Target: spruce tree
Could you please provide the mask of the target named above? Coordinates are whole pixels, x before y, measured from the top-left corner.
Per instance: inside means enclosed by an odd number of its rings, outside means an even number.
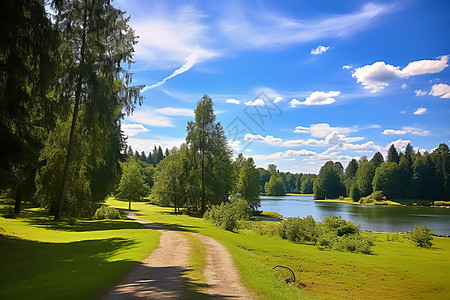
[[[387,162],[393,162],[398,163],[400,158],[395,146],[392,143],[388,151],[387,156]]]

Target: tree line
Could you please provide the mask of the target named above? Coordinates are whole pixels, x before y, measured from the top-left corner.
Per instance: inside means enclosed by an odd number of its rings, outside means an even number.
[[[405,147],[405,152],[398,152],[395,146],[391,145],[387,153],[386,161],[379,151],[369,160],[364,156],[358,160],[352,159],[344,170],[340,162],[329,161],[322,166],[318,175],[313,184],[315,199],[336,198],[343,196],[348,196],[357,201],[364,197],[372,196],[372,200],[391,199],[407,199],[450,200],[450,151],[448,145],[442,143],[430,153],[417,151],[409,144]]]
[[[0,81],[0,157],[0,190],[5,191],[15,200],[15,213],[20,213],[22,201],[31,201],[49,210],[59,220],[62,214],[75,216],[92,214],[93,209],[114,189],[120,179],[125,141],[121,126],[123,116],[132,112],[137,104],[141,104],[140,90],[144,86],[131,86],[132,76],[130,68],[137,38],[125,13],[106,0],[51,0],[52,15],[47,13],[42,0],[18,0],[4,2],[1,12]]]
[[[316,176],[315,174],[307,174],[299,173],[283,172],[278,170],[276,164],[269,164],[267,170],[263,168],[259,168],[260,178],[260,184],[261,194],[266,195],[270,195],[275,196],[284,195],[287,193],[292,193],[313,194],[313,183]]]

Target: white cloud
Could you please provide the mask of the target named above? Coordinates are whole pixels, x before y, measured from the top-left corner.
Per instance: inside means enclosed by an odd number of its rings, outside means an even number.
[[[426,113],[427,109],[428,108],[421,107],[417,109],[414,113],[414,115],[421,115],[425,113]]]
[[[232,99],[228,99],[227,98],[226,103],[239,104],[240,104],[240,100]]]
[[[351,65],[345,65],[341,68],[346,69],[351,69],[354,67]]]
[[[279,96],[274,99],[274,103],[276,104],[282,101],[284,101],[284,98],[280,96]]]
[[[422,136],[428,136],[430,133],[430,131],[424,130],[424,129],[406,126],[402,127],[402,130],[387,129],[382,132],[382,134],[387,135],[403,135],[408,134]]]
[[[122,123],[121,128],[124,132],[124,135],[129,136],[133,136],[138,134],[142,132],[146,132],[150,131],[141,124],[123,124]]]
[[[259,98],[252,101],[249,101],[245,102],[245,105],[248,106],[262,106],[262,107],[266,106],[266,104],[264,100]]]
[[[160,127],[175,127],[171,118],[156,113],[153,109],[149,108],[139,110],[135,110],[133,114],[127,117],[126,119],[130,121],[139,123],[151,126]]]
[[[171,117],[178,116],[193,117],[194,113],[192,109],[181,108],[165,107],[156,109],[151,107],[143,107],[135,110],[133,114],[125,118],[128,121],[144,124],[149,126],[160,127],[175,127],[175,126]]]
[[[155,109],[155,113],[156,112],[163,115],[170,116],[180,116],[193,117],[194,115],[194,111],[193,109],[181,108],[167,107],[163,107],[165,108],[161,108]]]
[[[304,100],[306,101],[301,102],[296,99],[291,100],[290,105],[291,103],[291,107],[295,107],[299,105],[326,105],[334,103],[335,101],[334,97],[338,96],[340,93],[340,91],[332,91],[326,92],[316,91],[312,93]]]
[[[264,137],[260,135],[255,135],[247,133],[244,137],[244,140],[249,142],[258,141],[263,142],[274,145],[278,145],[279,143],[283,141],[281,138],[276,138],[270,135],[268,135],[265,137]]]
[[[442,56],[437,60],[425,60],[410,62],[405,68],[401,69],[397,66],[389,65],[382,61],[375,62],[371,65],[367,65],[359,68],[356,68],[352,75],[357,81],[363,85],[365,89],[370,89],[372,93],[380,91],[389,85],[389,82],[395,79],[406,78],[410,76],[439,73],[446,68],[449,57],[447,54],[446,56]]]
[[[448,65],[449,55],[445,55],[440,57],[439,56],[439,60],[425,60],[415,61],[408,64],[402,71],[406,76],[410,76],[427,74],[431,74],[438,73],[445,69]]]
[[[402,84],[401,88],[402,86],[402,89],[406,89],[408,87],[407,84]]]
[[[450,98],[450,86],[446,84],[444,84],[440,83],[442,84],[437,84],[433,85],[430,93],[429,93],[430,95],[442,98]]]
[[[426,91],[418,90],[413,91],[415,92],[416,96],[424,96],[428,93]]]
[[[331,126],[327,123],[320,123],[316,124],[311,124],[309,127],[297,126],[295,130],[294,129],[294,133],[309,133],[314,137],[325,137],[329,135],[334,132],[340,133],[342,134],[346,134],[357,131],[357,127],[335,127]],[[378,128],[380,127],[376,127],[374,128]],[[370,127],[373,128],[375,127]]]
[[[404,151],[404,150],[408,144],[412,143],[410,142],[412,141],[408,140],[398,139],[400,140],[393,141],[387,144],[385,148],[385,150],[388,150],[391,144],[395,145],[394,146],[402,151]]]
[[[330,47],[327,47],[325,46],[320,45],[318,46],[314,49],[311,50],[311,54],[314,55],[318,55],[326,52]]]
[[[399,130],[389,129],[385,129],[382,133],[382,134],[387,135],[406,135],[404,134],[409,133],[405,130]]]

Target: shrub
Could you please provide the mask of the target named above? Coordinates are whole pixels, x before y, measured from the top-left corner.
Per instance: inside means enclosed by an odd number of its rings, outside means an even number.
[[[333,231],[339,236],[347,235],[352,234],[359,234],[359,228],[352,223],[351,221],[347,221],[339,216],[339,217],[334,216],[336,215],[332,215],[328,217],[325,217],[323,221],[324,229],[326,231]]]
[[[359,253],[370,254],[371,252],[371,246],[373,246],[373,242],[369,240],[362,237],[361,235],[357,234],[358,235],[353,235],[345,236],[339,239],[336,239],[333,245],[333,248],[337,250],[344,251],[354,252]]]
[[[425,224],[423,228],[420,228],[416,225],[415,227],[409,234],[410,239],[415,242],[418,247],[428,248],[432,246],[433,245],[432,241],[434,232],[426,225]]]
[[[99,220],[102,219],[120,219],[120,215],[119,211],[115,208],[108,206],[103,206],[99,208],[98,208],[95,213],[93,219]]]
[[[310,215],[304,218],[294,217],[296,218],[289,218],[285,221],[282,222],[279,228],[279,234],[282,238],[287,239],[296,243],[311,242],[316,242],[318,237],[318,230],[315,219]]]
[[[3,215],[6,218],[15,218],[16,216],[15,212],[14,211],[14,206],[7,205],[6,210]]]
[[[369,197],[374,200],[379,201],[383,200],[384,195],[382,191],[374,191]]]
[[[209,210],[205,213],[204,218],[213,222],[217,226],[222,228],[226,230],[233,231],[237,229],[237,220],[248,220],[251,215],[251,211],[248,207],[247,201],[243,199],[238,199],[232,198],[230,202],[226,203],[223,203],[219,205],[215,205]]]
[[[358,202],[360,200],[361,196],[360,192],[356,184],[353,184],[350,189],[349,195],[354,202]]]

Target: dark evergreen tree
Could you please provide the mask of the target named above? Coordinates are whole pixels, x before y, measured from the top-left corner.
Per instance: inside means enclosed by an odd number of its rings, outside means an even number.
[[[400,158],[395,146],[393,145],[395,144],[391,144],[391,145],[388,151],[387,156],[387,162],[393,162],[398,163]]]
[[[384,161],[384,159],[381,153],[380,152],[376,152],[370,162],[374,165],[375,168],[378,168]]]
[[[352,159],[347,166],[345,170],[345,177],[348,178],[353,178],[355,176],[358,169],[358,162],[354,159]]]
[[[147,162],[147,158],[145,153],[146,152],[142,151],[140,156],[140,160],[146,162]]]
[[[131,157],[134,156],[134,153],[130,144],[127,151],[127,156]]]

